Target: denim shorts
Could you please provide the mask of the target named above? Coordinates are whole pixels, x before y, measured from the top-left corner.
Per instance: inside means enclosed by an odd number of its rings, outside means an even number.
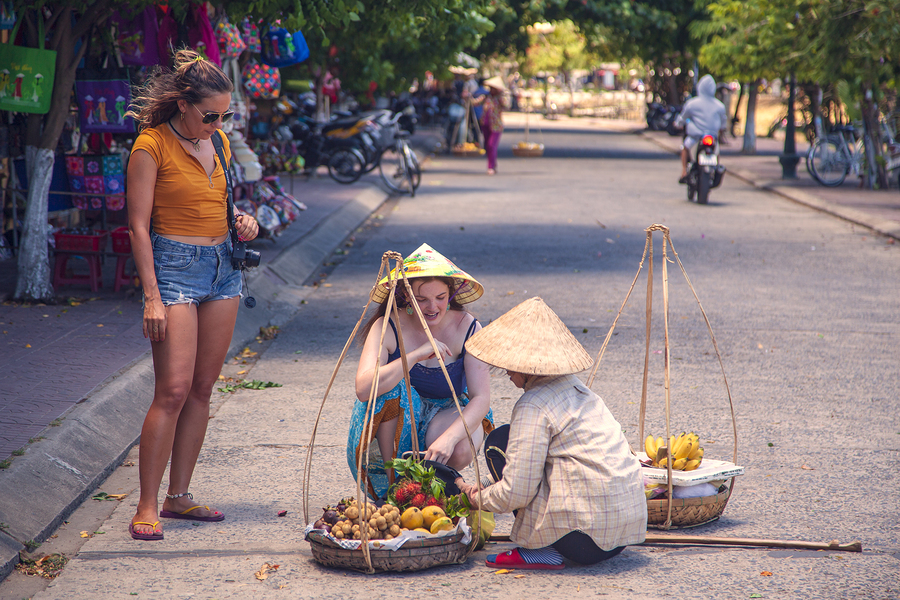
[[[240,297],[242,289],[241,271],[234,269],[231,263],[231,242],[230,238],[215,246],[202,246],[180,243],[151,232],[155,273],[160,294],[164,306],[191,303],[199,304],[203,302]]]

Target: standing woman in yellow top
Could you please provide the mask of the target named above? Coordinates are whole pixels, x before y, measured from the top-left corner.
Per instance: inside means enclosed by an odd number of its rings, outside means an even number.
[[[174,69],[157,72],[137,94],[131,113],[140,128],[128,164],[127,195],[130,240],[144,299],[143,334],[151,340],[155,377],[155,393],[141,431],[139,461],[141,494],[130,529],[133,539],[162,540],[159,517],[211,521],[223,520],[225,515],[195,502],[188,489],[207,428],[211,392],[224,362],[233,332],[242,289],[241,272],[232,268],[225,173],[210,138],[221,135],[226,157],[230,159],[229,143],[219,128],[234,115],[229,109],[233,83],[218,67],[189,49],[176,52]],[[236,217],[235,228],[241,240],[253,240],[258,232],[258,224],[249,214]],[[168,490],[160,513],[158,502],[159,487],[171,456]]]

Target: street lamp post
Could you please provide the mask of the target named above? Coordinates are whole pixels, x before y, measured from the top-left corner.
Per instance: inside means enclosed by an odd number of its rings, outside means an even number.
[[[783,153],[779,159],[783,170],[782,179],[797,179],[797,167],[800,157],[796,152],[795,125],[795,115],[794,108],[796,93],[796,78],[793,72],[790,76],[789,97],[787,108],[787,121],[785,131],[785,140]]]

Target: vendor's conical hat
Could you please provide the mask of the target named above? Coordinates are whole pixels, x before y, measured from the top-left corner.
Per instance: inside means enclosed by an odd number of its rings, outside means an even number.
[[[503,91],[507,91],[507,88],[502,78],[498,76],[493,77],[489,78],[484,81],[484,86],[494,88]]]
[[[576,373],[593,366],[593,360],[587,352],[552,309],[538,296],[521,303],[473,335],[465,344],[465,348],[471,355],[488,364],[514,372],[536,375],[559,375]]]
[[[483,286],[474,278],[460,269],[448,259],[432,248],[427,244],[423,244],[403,261],[403,268],[407,278],[428,277],[447,277],[455,279],[456,289],[453,299],[462,304],[470,303],[480,298],[484,291]],[[390,288],[389,277],[384,277],[374,289],[371,297],[374,302],[381,303],[388,297]],[[392,274],[393,279],[399,276],[395,268]],[[398,281],[398,285],[402,289],[402,281]]]

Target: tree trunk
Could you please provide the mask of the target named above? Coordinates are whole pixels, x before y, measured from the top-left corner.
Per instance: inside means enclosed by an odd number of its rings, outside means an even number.
[[[754,80],[750,85],[748,92],[748,99],[747,104],[743,144],[741,152],[744,154],[756,154],[756,108],[758,93],[758,88],[759,80]]]
[[[739,113],[740,107],[744,92],[744,84],[740,82],[739,87],[739,93],[735,105],[734,109],[734,113],[731,119],[730,128],[731,137],[736,138],[736,125],[740,122]]]
[[[888,189],[889,185],[885,167],[885,161],[883,157],[883,148],[884,144],[882,139],[878,108],[874,98],[874,87],[867,83],[861,84],[862,97],[861,104],[866,144],[864,149],[866,161],[863,177],[866,188]]]
[[[47,234],[48,230],[48,197],[55,156],[54,150],[26,146],[26,170],[28,181],[28,196],[18,257],[18,276],[14,298],[29,301],[47,301],[52,299],[54,294],[50,279],[50,275]]]
[[[73,27],[71,6],[57,7],[50,17],[45,18],[43,11],[35,11],[33,18],[45,19],[45,30],[51,31],[48,48],[57,51],[56,63],[50,110],[46,115],[29,114],[26,123],[26,168],[28,183],[27,202],[17,265],[18,271],[15,298],[37,302],[51,300],[54,294],[50,280],[48,241],[48,198],[56,149],[67,118],[78,63],[86,51],[87,37],[95,24],[101,24],[110,16],[109,1],[104,0],[89,7]],[[35,25],[35,37],[29,41],[36,48],[37,44]],[[82,43],[76,53],[76,42],[80,39]]]

